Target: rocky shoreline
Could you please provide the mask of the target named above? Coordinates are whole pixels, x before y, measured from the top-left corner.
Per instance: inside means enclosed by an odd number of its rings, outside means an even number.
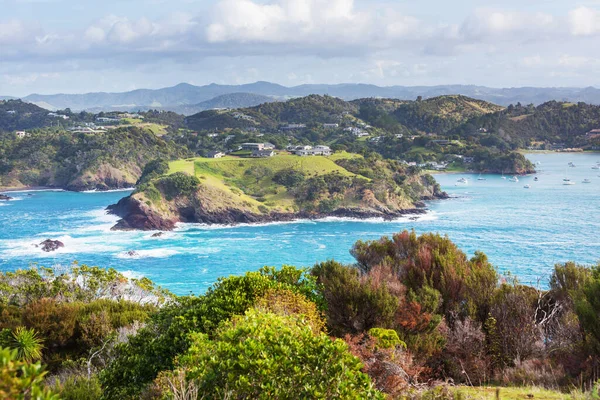
[[[107,207],[108,212],[121,218],[111,229],[121,231],[136,230],[151,231],[149,230],[168,231],[173,230],[178,222],[228,225],[266,223],[273,222],[287,222],[299,220],[317,220],[329,217],[351,218],[359,220],[374,218],[381,218],[385,220],[391,220],[408,215],[422,215],[426,213],[425,204],[420,202],[416,208],[396,211],[378,211],[356,208],[339,208],[329,213],[314,213],[304,212],[290,213],[272,212],[268,214],[258,214],[236,209],[228,209],[217,212],[204,212],[203,210],[190,207],[179,209],[179,215],[168,218],[163,217],[132,197],[125,197],[116,204]],[[440,196],[435,199],[448,198],[444,192],[444,196]],[[423,200],[433,200],[429,198]]]

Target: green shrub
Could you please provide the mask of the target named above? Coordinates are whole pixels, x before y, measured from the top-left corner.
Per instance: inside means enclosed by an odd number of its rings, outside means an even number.
[[[295,398],[332,398],[383,399],[383,395],[374,389],[367,375],[361,372],[362,365],[358,359],[349,353],[346,343],[338,339],[332,340],[324,334],[315,334],[300,318],[293,316],[284,316],[250,310],[245,315],[224,323],[212,341],[204,334],[195,334],[189,352],[180,359],[180,367],[186,370],[188,379],[195,382],[198,387],[200,396],[207,399],[236,398],[268,399],[277,398],[289,398],[292,393]]]

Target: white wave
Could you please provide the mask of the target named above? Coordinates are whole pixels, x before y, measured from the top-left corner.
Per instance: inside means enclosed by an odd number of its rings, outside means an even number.
[[[83,191],[81,193],[91,194],[94,193],[108,193],[123,192],[132,191],[136,189],[133,187],[131,188],[114,189],[110,190],[96,190],[98,189]]]
[[[145,276],[141,273],[136,271],[128,270],[124,270],[126,271],[120,271],[120,273],[129,279],[140,279],[144,277]]]
[[[364,218],[340,217],[332,216],[316,219],[300,219],[288,221],[277,221],[261,223],[218,224],[190,223],[177,223],[174,231],[183,232],[196,229],[205,230],[231,229],[249,227],[260,227],[276,225],[303,224],[317,224],[321,222],[347,222],[384,223],[412,222],[425,221],[430,221],[438,219],[436,213],[428,210],[423,214],[410,214],[391,219],[385,219],[382,217]]]
[[[159,249],[139,250],[131,250],[131,254],[128,254],[128,252],[121,252],[116,255],[117,258],[124,259],[130,259],[153,258],[167,258],[180,253],[178,251],[172,248],[157,248]]]
[[[6,194],[11,193],[22,193],[41,192],[63,192],[66,190],[62,189],[52,189],[48,188],[50,189],[33,189],[17,190],[4,192],[2,192]]]
[[[58,255],[68,254],[91,253],[99,253],[119,251],[121,247],[117,245],[108,243],[104,237],[83,237],[75,238],[68,235],[50,237],[63,243],[64,247],[58,249],[52,252],[44,252],[39,245],[44,240],[48,238],[43,236],[34,238],[11,240],[4,240],[0,241],[0,255],[7,258],[24,257],[52,258]]]

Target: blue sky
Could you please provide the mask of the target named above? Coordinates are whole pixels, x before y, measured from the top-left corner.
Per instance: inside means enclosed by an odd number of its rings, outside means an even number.
[[[499,87],[530,86],[600,86],[600,0],[571,1],[567,0],[444,1],[338,0],[135,0],[73,1],[69,0],[0,0],[0,95],[22,96],[31,93],[78,93],[94,91],[125,91],[140,88],[158,88],[185,82],[201,85],[211,83],[234,84],[265,80],[285,84],[361,82],[388,85],[472,84]]]

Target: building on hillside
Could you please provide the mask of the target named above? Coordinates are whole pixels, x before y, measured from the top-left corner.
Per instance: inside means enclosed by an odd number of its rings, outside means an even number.
[[[65,115],[61,114],[57,114],[57,113],[52,112],[48,114],[49,117],[54,118],[60,118],[64,120],[70,119],[69,118],[69,117]]]
[[[96,120],[97,122],[110,123],[119,123],[121,120],[119,118],[105,117],[97,117]]]
[[[23,131],[19,131],[15,132],[16,136],[20,139],[31,136],[31,134],[27,132]]]
[[[474,162],[475,161],[474,157],[471,157],[463,156],[463,162],[467,164],[470,164]]]
[[[273,150],[275,149],[275,145],[267,142],[268,143],[243,143],[242,145],[242,149],[245,150]]]
[[[86,127],[79,126],[75,127],[72,127],[68,129],[70,131],[74,133],[96,134],[98,134],[105,133],[106,131],[102,129],[98,128],[97,129],[90,127],[84,126]]]
[[[329,146],[318,145],[313,147],[311,146],[297,146],[290,151],[296,155],[301,156],[328,156],[332,154],[332,152]]]
[[[11,110],[7,111],[8,114],[15,115],[17,112],[14,110]]]
[[[273,150],[269,149],[263,149],[261,150],[253,150],[251,156],[251,157],[258,158],[263,158],[272,157],[276,154],[275,153]]]
[[[323,128],[328,129],[335,129],[339,128],[339,124],[337,123],[324,123],[323,126]]]
[[[369,133],[360,128],[356,127],[348,127],[343,130],[351,133],[357,137],[362,137],[369,136]]]
[[[215,159],[224,157],[226,155],[222,152],[218,151],[212,151],[208,153],[208,158],[215,158]]]
[[[253,150],[251,151],[258,150],[263,150],[264,148],[264,143],[242,143],[241,147],[243,151],[244,150]]]
[[[287,125],[282,127],[281,129],[285,130],[289,130],[302,129],[306,128],[306,125],[304,124],[289,124]]]
[[[214,138],[219,136],[219,134],[217,133],[210,133],[206,135],[208,136],[206,137]],[[197,133],[196,134],[197,136]]]

